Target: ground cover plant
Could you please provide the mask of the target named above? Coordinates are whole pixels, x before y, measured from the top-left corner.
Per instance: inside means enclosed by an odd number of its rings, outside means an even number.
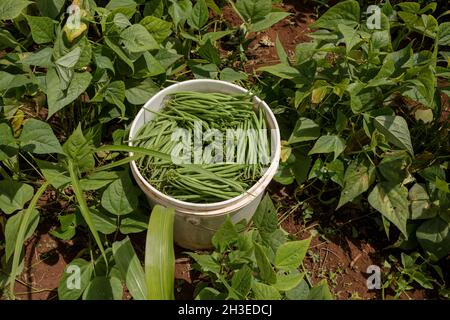
[[[450,208],[449,171],[450,141],[449,137],[450,17],[448,3],[427,1],[416,2],[382,1],[299,2],[262,0],[208,1],[175,0],[48,1],[2,0],[0,6],[0,290],[2,299],[37,297],[67,299],[171,299],[175,297],[203,299],[307,299],[360,298],[358,289],[341,289],[337,283],[346,277],[333,239],[337,234],[380,249],[375,257],[350,254],[349,270],[366,258],[361,268],[374,263],[383,269],[382,285],[375,298],[449,298]],[[280,168],[253,220],[233,224],[227,221],[213,238],[214,249],[208,252],[174,252],[171,240],[173,213],[170,208],[151,207],[131,176],[128,165],[133,159],[143,164],[159,155],[146,144],[127,148],[129,125],[145,102],[163,87],[191,78],[209,78],[238,83],[269,103],[280,125],[283,142]],[[58,266],[60,272],[50,280],[48,287],[38,287],[33,272]],[[305,24],[308,31],[302,42],[286,41],[282,33]],[[74,291],[70,276],[76,266],[81,270],[81,286]],[[379,20],[364,12],[370,3],[380,7]],[[257,49],[275,53],[275,59],[255,59]],[[314,23],[300,21],[300,11],[312,12]],[[183,180],[177,186],[180,197],[193,197],[183,193]],[[183,266],[187,266],[188,278],[178,275]],[[211,188],[208,200],[217,199],[218,193]],[[258,173],[247,171],[254,181]],[[355,270],[360,279],[365,270]],[[232,110],[230,117],[243,116]],[[341,225],[342,216],[350,218]]]

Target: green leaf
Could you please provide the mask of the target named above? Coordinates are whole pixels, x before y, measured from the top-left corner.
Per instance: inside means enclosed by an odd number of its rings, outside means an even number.
[[[219,291],[213,288],[207,287],[205,287],[199,292],[195,298],[195,300],[225,300],[227,297],[226,293],[222,293]]]
[[[401,8],[403,11],[411,13],[419,13],[420,9],[420,3],[412,2],[403,2],[396,5]]]
[[[266,249],[259,244],[255,242],[254,247],[255,256],[256,260],[259,270],[259,274],[261,278],[261,279],[270,284],[274,284],[276,281],[276,274],[268,258],[266,253]]]
[[[82,69],[86,68],[90,65],[92,58],[92,46],[88,39],[86,37],[82,37],[78,42],[77,47],[80,48],[81,52],[80,56],[77,62],[74,67],[74,69]]]
[[[292,170],[291,166],[281,163],[273,179],[277,182],[281,184],[286,185],[292,184],[295,180],[295,176]]]
[[[191,60],[187,63],[192,72],[197,79],[214,79],[217,77],[218,73],[218,69],[216,65],[214,64],[202,64]]]
[[[115,181],[108,186],[103,193],[101,200],[102,207],[111,213],[119,216],[128,214],[137,208],[138,204],[138,199],[136,191],[131,182],[128,178],[122,178]]]
[[[380,88],[376,87],[369,87],[361,82],[357,81],[352,83],[346,87],[346,91],[350,93],[350,105],[352,110],[354,114],[359,114],[364,111],[368,111],[373,109],[379,105],[382,101],[381,93]]]
[[[419,175],[425,179],[429,182],[435,183],[436,179],[438,178],[442,180],[445,180],[445,171],[437,164],[435,164],[424,169],[419,172]]]
[[[107,35],[105,38],[105,42],[109,48],[113,50],[120,59],[127,64],[127,65],[131,70],[133,74],[134,72],[134,66],[133,62],[124,51],[121,46],[117,43],[115,39],[110,39]]]
[[[307,239],[298,241],[291,241],[287,242],[280,246],[276,252],[275,261],[275,265],[278,269],[287,271],[297,269],[301,264],[308,250],[311,241],[311,237]]]
[[[343,24],[339,24],[338,27],[339,32],[344,36],[343,40],[346,46],[346,51],[347,55],[360,41],[361,43],[361,38],[358,33],[353,27]]]
[[[94,50],[94,60],[97,67],[98,68],[103,69],[107,69],[112,71],[114,75],[115,71],[113,63],[110,58],[101,54],[101,52]]]
[[[0,20],[11,20],[15,18],[20,15],[20,13],[32,2],[25,0],[2,0],[0,3]]]
[[[212,244],[219,252],[223,252],[236,242],[238,238],[238,233],[231,219],[227,215],[227,218],[223,224],[215,233],[212,238]]]
[[[208,8],[206,4],[205,0],[197,0],[193,8],[191,13],[187,19],[187,22],[193,29],[198,30],[200,29],[207,23],[209,15]]]
[[[437,178],[435,182],[435,184],[436,188],[446,193],[450,193],[449,185],[448,184],[445,180]]]
[[[125,96],[131,104],[139,105],[144,104],[155,94],[160,90],[159,86],[153,82],[149,77],[141,82],[135,83],[129,81],[129,86],[125,91]]]
[[[136,61],[135,65],[137,70],[135,74],[136,78],[146,78],[151,77],[157,75],[166,73],[166,70],[156,58],[148,52],[144,52],[144,54]],[[158,53],[162,51],[161,49]],[[130,86],[127,84],[128,88]]]
[[[175,25],[175,27],[182,26],[183,26],[186,21],[191,14],[192,10],[192,4],[190,0],[170,0],[171,4],[171,5],[168,10],[169,13],[172,18]]]
[[[220,80],[230,82],[234,82],[247,79],[247,75],[245,73],[238,71],[236,71],[232,69],[227,67],[228,68],[224,68],[220,73]]]
[[[22,223],[23,217],[25,214],[25,210],[23,210],[12,216],[7,220],[4,232],[5,232],[5,240],[6,244],[5,249],[5,261],[8,262],[12,256],[13,256],[17,241],[17,237],[19,230],[20,226]],[[35,208],[31,213],[26,226],[26,230],[25,235],[22,241],[26,240],[32,236],[38,225],[39,221],[39,212]]]
[[[287,299],[292,300],[306,300],[308,299],[309,291],[310,291],[309,286],[305,280],[303,279],[296,287],[286,292],[286,295]]]
[[[113,20],[114,24],[121,30],[131,26],[131,24],[127,16],[122,13],[119,12],[115,14]]]
[[[136,6],[136,2],[133,0],[110,0],[110,1],[106,6],[105,8],[111,11],[121,8],[126,8],[135,11]]]
[[[90,282],[93,271],[93,264],[83,259],[77,258],[68,263],[65,269],[63,274],[61,277],[58,288],[58,300],[75,300],[79,299],[89,284]]]
[[[296,182],[300,185],[305,182],[308,178],[308,175],[311,163],[311,157],[305,155],[295,150],[294,149],[295,161],[291,169],[295,177]]]
[[[49,111],[47,119],[64,107],[77,99],[88,87],[91,81],[92,77],[89,72],[79,73],[75,72],[66,93],[62,94],[59,87],[59,80],[56,72],[47,72],[46,82],[49,108]]]
[[[149,0],[145,2],[144,12],[144,16],[149,16],[151,15],[160,18],[163,16],[164,12],[164,4],[163,0]]]
[[[72,68],[75,66],[79,59],[81,55],[81,49],[80,47],[76,47],[76,48],[66,54],[55,61],[56,64],[62,67],[67,68]]]
[[[63,149],[65,153],[76,165],[81,172],[85,172],[90,170],[95,167],[95,160],[94,160],[92,147],[90,142],[85,138],[81,129],[80,123],[63,145]]]
[[[107,235],[117,231],[117,217],[103,210],[94,208],[90,208],[91,215],[93,223],[95,227],[100,233],[105,234]]]
[[[71,181],[67,171],[64,167],[57,164],[57,163],[45,161],[43,160],[35,159],[41,171],[44,176],[46,181],[47,181],[56,189],[64,187]]]
[[[159,45],[153,37],[146,28],[142,25],[138,24],[134,24],[121,32],[120,36],[124,45],[126,49],[133,53],[159,49]]]
[[[187,254],[194,259],[196,263],[200,266],[202,272],[212,272],[216,274],[220,274],[221,270],[221,268],[220,264],[215,261],[211,255],[206,254],[202,254],[202,255],[194,253],[188,252]]]
[[[49,232],[51,235],[57,238],[64,240],[68,240],[74,237],[76,233],[76,215],[74,214],[68,214],[64,215],[59,215],[58,218],[60,225],[59,227]]]
[[[64,5],[65,1],[66,0],[35,0],[36,3],[42,16],[46,16],[55,19],[59,14]]]
[[[266,17],[262,20],[253,23],[250,27],[250,32],[258,32],[269,28],[273,25],[289,16],[291,14],[287,12],[280,12],[276,11],[278,12],[272,12],[268,13]]]
[[[83,300],[122,300],[123,293],[123,289],[121,281],[115,277],[95,276],[89,283],[83,294]]]
[[[405,72],[412,55],[412,49],[410,43],[406,47],[400,50],[387,54],[383,62],[383,64],[380,70],[374,79],[378,79],[390,77],[397,77]]]
[[[272,74],[283,79],[292,79],[300,76],[300,72],[297,69],[285,64],[280,63],[282,64],[280,64],[258,68],[258,71],[264,71]]]
[[[252,289],[256,299],[259,300],[280,300],[281,296],[277,289],[275,287],[268,285],[255,281],[253,281],[252,285]]]
[[[102,188],[119,178],[119,174],[117,172],[113,171],[97,171],[99,172],[94,172],[85,178],[80,180],[80,183],[84,191],[95,190],[101,189]]]
[[[170,67],[183,56],[178,54],[173,50],[162,49],[158,51],[158,52],[155,56],[156,59],[164,69],[168,69]]]
[[[436,19],[431,15],[426,15],[422,14],[421,16],[417,16],[416,14],[408,12],[404,12],[400,11],[398,15],[405,23],[407,27],[424,35],[434,39],[436,38],[436,34],[438,30],[438,23]]]
[[[147,298],[151,300],[169,300],[174,299],[174,281],[175,261],[173,239],[173,226],[175,211],[173,208],[165,208],[157,204],[153,209],[150,219],[147,233],[145,259],[145,273],[147,288]]]
[[[0,49],[11,48],[17,47],[18,43],[8,30],[0,30]]]
[[[21,87],[27,84],[33,82],[24,74],[12,74],[2,71],[0,71],[0,94],[2,90],[3,91],[7,91],[12,88],[16,88]]]
[[[47,123],[36,119],[30,118],[25,123],[19,140],[21,144],[24,151],[31,152],[37,154],[63,153],[63,151],[58,140],[54,134],[51,126]]]
[[[318,139],[313,147],[309,152],[308,155],[320,153],[329,153],[333,152],[334,154],[334,159],[336,159],[344,150],[346,146],[345,144],[345,140],[338,136],[334,135],[325,135],[327,136],[322,136]]]
[[[282,291],[288,291],[292,290],[298,286],[301,282],[303,279],[305,275],[305,273],[293,272],[294,273],[284,274],[277,274],[277,282],[273,285],[277,290]]]
[[[310,300],[333,300],[333,297],[329,289],[326,279],[323,279],[316,285],[312,288],[311,288],[307,299]]]
[[[129,238],[127,236],[124,240],[113,243],[113,253],[116,264],[121,272],[122,278],[125,282],[128,289],[135,300],[145,300],[147,296],[147,289],[144,271],[136,254]]]
[[[53,52],[53,48],[47,47],[39,51],[32,53],[27,56],[22,60],[21,61],[22,64],[28,65],[32,65],[41,67],[45,68],[49,68],[53,66],[53,64],[51,60]]]
[[[390,182],[382,182],[377,184],[369,195],[368,200],[371,206],[377,210],[386,218],[396,226],[405,236],[407,239],[408,235],[406,228],[407,220],[409,215],[408,200],[408,191],[404,186]]]
[[[210,43],[213,43],[218,40],[233,33],[235,31],[231,30],[221,30],[223,31],[209,32],[203,35],[200,41],[200,44],[203,44],[207,42],[208,40],[212,42]]]
[[[220,15],[221,15],[222,11],[221,10],[216,4],[214,0],[206,0],[206,3],[208,7],[209,8],[214,11],[215,14]]]
[[[55,28],[56,22],[50,18],[46,17],[32,16],[27,15],[26,18],[30,27],[33,40],[37,43],[40,44],[48,43],[53,41],[55,36]]]
[[[430,198],[426,190],[425,186],[421,184],[416,183],[410,188],[408,198],[409,196],[411,214],[410,218],[413,220],[420,219],[428,219],[432,218],[437,215],[437,210],[435,210],[431,207],[431,203]]]
[[[125,106],[123,102],[125,98],[125,85],[123,81],[112,81],[107,87],[104,94],[106,101],[112,104],[118,106],[121,111],[122,116],[124,116],[125,112]]]
[[[450,22],[444,22],[440,24],[439,23],[438,41],[438,45],[443,46],[450,46]]]
[[[342,161],[338,159],[336,159],[331,162],[326,163],[324,167],[325,171],[326,169],[326,174],[329,176],[332,181],[336,183],[342,187],[344,183],[344,165]]]
[[[378,169],[383,177],[387,180],[394,183],[402,183],[406,177],[407,178],[409,174],[407,170],[411,163],[411,159],[409,155],[404,151],[396,152],[388,153],[384,155],[381,161],[378,165]]]
[[[271,0],[237,0],[235,6],[241,15],[249,22],[253,23],[264,18],[271,12],[272,8],[272,4]]]
[[[144,26],[147,30],[153,37],[158,43],[162,43],[172,32],[171,27],[172,27],[172,23],[171,22],[160,19],[154,16],[145,16],[139,23]]]
[[[351,201],[361,194],[368,190],[369,186],[373,183],[375,176],[375,167],[366,160],[352,160],[349,165],[345,173],[344,180],[344,188],[342,189],[340,199],[336,210],[345,204]]]
[[[404,118],[400,116],[391,116],[383,115],[375,118],[374,123],[375,127],[385,136],[388,141],[396,146],[409,151],[412,156],[414,153],[412,146],[409,129],[407,124]]]
[[[320,17],[317,21],[312,24],[311,28],[318,29],[322,28],[329,29],[334,31],[338,31],[338,25],[342,24],[351,27],[356,27],[360,20],[360,7],[357,1],[352,0],[348,0],[339,2],[324,13]]]
[[[288,141],[290,145],[291,144],[307,141],[316,140],[320,135],[320,127],[312,120],[304,117],[300,117],[297,121],[294,129]]]
[[[241,294],[244,299],[250,291],[252,285],[252,281],[253,277],[252,274],[252,270],[246,265],[244,265],[244,266],[234,273],[231,282],[234,289]]]
[[[253,222],[257,228],[260,232],[271,233],[278,229],[277,212],[269,195],[267,193],[258,206],[254,215],[253,216]]]
[[[210,62],[216,64],[214,65],[220,66],[221,62],[220,56],[218,51],[212,44],[209,40],[207,42],[198,49],[198,54],[205,59]]]
[[[424,250],[434,255],[438,260],[446,256],[450,253],[450,224],[441,218],[439,217],[435,217],[426,221],[420,225],[416,232],[417,239]]]
[[[24,183],[10,180],[0,180],[0,190],[3,190],[0,194],[0,209],[7,214],[10,214],[17,210],[21,210],[28,201],[33,197],[34,191],[33,187]]]
[[[0,141],[0,161],[6,160],[7,159],[17,154],[18,150],[18,146],[13,134],[11,127],[6,123],[2,122],[0,124],[0,135],[2,138]]]
[[[125,217],[124,219],[121,219],[121,224],[119,229],[122,234],[138,233],[143,231],[147,229],[148,224],[149,220],[149,217],[145,215],[137,213],[138,212],[133,212]]]

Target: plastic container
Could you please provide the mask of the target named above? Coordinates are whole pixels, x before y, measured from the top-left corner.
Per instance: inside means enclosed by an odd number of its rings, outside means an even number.
[[[224,201],[206,204],[192,203],[178,200],[162,193],[155,188],[141,175],[135,162],[131,162],[131,169],[134,177],[152,205],[157,204],[175,208],[176,215],[174,225],[174,240],[179,246],[189,249],[206,249],[211,247],[211,240],[214,233],[223,223],[228,215],[235,224],[243,219],[250,220],[262,198],[264,191],[278,169],[281,147],[279,128],[274,115],[266,103],[257,97],[254,97],[255,106],[260,107],[265,111],[267,127],[271,129],[271,162],[265,173],[249,190],[237,197]],[[137,115],[131,126],[128,145],[132,146],[132,141],[143,124],[153,119],[155,114],[146,110],[159,111],[163,106],[163,99],[168,95],[178,91],[217,92],[228,94],[246,93],[247,90],[239,86],[224,81],[201,79],[177,83],[166,88],[153,96],[144,106]]]

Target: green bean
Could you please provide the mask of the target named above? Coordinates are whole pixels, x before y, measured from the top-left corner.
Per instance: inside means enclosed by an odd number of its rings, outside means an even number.
[[[151,156],[145,156],[138,159],[137,163],[140,171],[155,188],[168,195],[181,200],[193,202],[210,202],[226,200],[239,195],[252,186],[261,175],[262,167],[258,162],[258,152],[262,151],[265,155],[267,148],[267,140],[261,139],[264,135],[260,130],[266,128],[264,113],[261,108],[254,108],[252,96],[247,94],[233,95],[218,93],[178,92],[168,96],[163,102],[165,106],[159,111],[148,110],[156,116],[150,121],[144,124],[132,141],[138,146],[155,150],[167,155],[179,155],[185,146],[173,140],[172,135],[178,127],[188,130],[191,140],[188,145],[192,146],[197,122],[201,122],[203,148],[207,144],[214,148],[218,146],[223,153],[223,160],[228,159],[227,154],[231,157],[232,162],[207,163],[215,158],[215,153],[201,154],[202,165],[192,165],[187,164],[177,165],[166,157],[162,159]],[[227,129],[237,130],[238,143],[227,144],[226,133]],[[223,137],[222,141],[208,136],[204,130],[218,129]],[[193,161],[195,155],[191,154],[187,160]],[[249,128],[257,133],[247,134]]]

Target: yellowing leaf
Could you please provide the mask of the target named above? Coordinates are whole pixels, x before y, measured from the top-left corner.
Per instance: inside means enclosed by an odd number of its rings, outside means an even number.
[[[14,137],[18,137],[20,135],[21,129],[24,119],[24,115],[23,111],[19,109],[16,113],[11,121],[12,129],[13,129]]]
[[[87,30],[87,26],[84,22],[80,23],[80,27],[76,29],[69,28],[67,24],[64,26],[63,30],[66,36],[68,41],[71,43],[73,43],[83,32]]]
[[[281,162],[286,162],[291,154],[292,150],[290,146],[289,147],[288,142],[283,140],[282,142],[281,149],[281,154],[280,156]]]
[[[433,113],[431,109],[424,109],[426,110],[418,109],[414,114],[415,119],[418,121],[420,120],[424,122],[425,123],[429,123],[433,121]]]

